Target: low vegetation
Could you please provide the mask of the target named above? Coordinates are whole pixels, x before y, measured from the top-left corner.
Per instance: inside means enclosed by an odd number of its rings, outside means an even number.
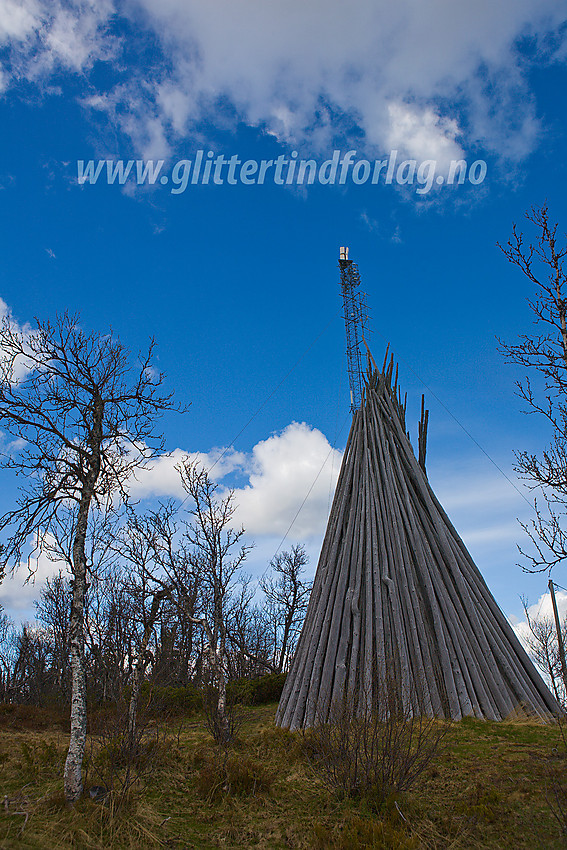
[[[128,749],[120,735],[113,733],[112,714],[102,715],[87,747],[85,793],[72,809],[66,808],[62,792],[61,774],[68,741],[64,719],[53,710],[19,706],[0,711],[0,792],[4,801],[0,809],[0,848],[7,848],[176,848],[317,848],[333,850],[360,848],[430,848],[466,850],[485,848],[558,848],[566,846],[556,794],[564,800],[567,760],[558,728],[527,722],[494,723],[470,720],[449,724],[441,747],[408,790],[383,797],[370,783],[353,793],[331,788],[313,757],[313,740],[309,734],[290,733],[274,726],[275,703],[247,707],[238,734],[229,746],[217,746],[205,728],[202,713],[178,713],[167,721],[158,713],[143,724],[139,739]]]

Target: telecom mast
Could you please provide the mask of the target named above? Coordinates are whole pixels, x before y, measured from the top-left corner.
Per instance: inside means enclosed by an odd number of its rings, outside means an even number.
[[[365,335],[367,316],[366,294],[360,290],[360,278],[357,265],[348,258],[349,247],[341,247],[339,262],[341,291],[343,296],[346,337],[346,351],[351,403],[351,412],[355,413],[360,407],[362,401],[364,384],[363,373],[364,354],[361,349]]]

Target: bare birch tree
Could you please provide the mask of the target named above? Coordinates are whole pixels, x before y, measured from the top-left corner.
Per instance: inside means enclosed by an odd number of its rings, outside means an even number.
[[[562,669],[556,627],[551,617],[531,617],[527,600],[522,600],[527,623],[530,633],[526,639],[532,659],[537,666],[551,684],[554,696],[561,705],[565,707],[567,695],[562,676]],[[564,638],[567,638],[567,622],[564,618],[561,628]]]
[[[227,685],[228,669],[227,646],[228,637],[227,626],[229,603],[238,571],[251,547],[239,544],[245,529],[232,527],[236,508],[232,490],[220,499],[217,485],[211,481],[206,470],[189,458],[185,458],[177,467],[185,490],[191,501],[189,512],[193,520],[186,524],[184,535],[188,561],[194,571],[200,578],[200,591],[204,608],[203,616],[196,620],[206,633],[208,645],[208,659],[215,684],[218,690],[217,711],[220,737],[228,733],[227,714]]]
[[[51,674],[54,685],[59,695],[68,696],[69,622],[70,594],[69,580],[60,572],[55,576],[47,578],[41,590],[39,599],[34,603],[36,610],[36,617],[42,624],[46,632],[50,646]]]
[[[61,540],[62,529],[70,529],[67,552],[72,573],[72,592],[69,628],[71,671],[71,735],[64,773],[64,787],[67,803],[76,801],[82,793],[82,767],[86,736],[86,699],[83,620],[88,571],[87,544],[90,516],[105,505],[113,507],[125,497],[124,486],[129,475],[162,449],[162,439],[155,436],[155,417],[172,406],[171,396],[160,394],[163,376],[155,373],[151,365],[154,342],[136,367],[130,364],[129,354],[113,334],[86,333],[80,328],[77,318],[66,314],[53,322],[36,320],[31,332],[20,332],[7,317],[0,330],[0,421],[7,432],[26,443],[22,449],[2,463],[25,479],[16,507],[0,518],[0,532],[6,536],[2,562],[14,568],[33,537],[39,550],[51,538]]]
[[[230,604],[227,620],[227,630],[229,641],[231,675],[235,677],[252,677],[264,674],[278,672],[274,663],[277,652],[277,643],[275,633],[277,627],[274,623],[273,613],[264,602],[254,603],[256,589],[250,576],[240,576],[239,587]]]
[[[8,702],[11,694],[12,675],[14,660],[14,642],[13,640],[14,628],[13,624],[9,617],[0,609],[0,702]]]
[[[273,558],[270,564],[272,574],[262,579],[260,585],[265,595],[267,603],[267,616],[271,623],[274,636],[274,667],[276,672],[281,672],[286,669],[293,654],[306,611],[312,584],[302,581],[304,568],[308,561],[304,546],[299,544],[292,546],[290,551],[279,553]]]
[[[123,587],[129,596],[134,621],[132,631],[135,641],[136,656],[131,677],[131,693],[128,712],[128,733],[130,744],[134,741],[141,688],[146,670],[152,658],[148,648],[160,615],[163,601],[173,596],[172,584],[163,573],[161,565],[164,548],[172,552],[174,531],[171,523],[173,512],[172,505],[161,505],[158,509],[143,516],[132,514],[111,545],[125,563],[128,575]],[[164,536],[163,529],[173,532]]]
[[[516,470],[532,489],[541,491],[546,507],[545,511],[535,502],[535,520],[523,526],[534,545],[534,554],[523,553],[528,561],[527,571],[546,571],[567,558],[567,408],[567,240],[558,234],[558,223],[551,221],[547,204],[526,212],[526,218],[535,231],[535,242],[527,242],[522,232],[514,224],[512,236],[505,245],[499,245],[506,258],[523,273],[535,288],[535,296],[528,302],[535,319],[536,333],[521,336],[518,344],[500,343],[502,352],[508,361],[526,369],[526,375],[516,383],[518,394],[526,406],[526,413],[535,414],[548,423],[551,438],[548,447],[539,454],[525,451],[516,452]]]

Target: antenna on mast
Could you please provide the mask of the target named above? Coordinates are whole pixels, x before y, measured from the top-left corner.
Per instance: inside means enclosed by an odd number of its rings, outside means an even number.
[[[346,351],[351,403],[351,412],[355,413],[361,405],[363,394],[363,364],[364,356],[361,349],[365,336],[365,328],[367,320],[367,313],[366,294],[360,290],[360,277],[356,263],[348,258],[349,247],[341,247],[339,261],[341,291],[343,299],[346,336]]]

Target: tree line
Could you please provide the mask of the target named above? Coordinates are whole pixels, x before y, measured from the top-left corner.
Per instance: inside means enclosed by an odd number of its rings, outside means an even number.
[[[86,689],[88,704],[94,705],[120,701],[135,680],[166,688],[209,685],[212,674],[209,637],[200,621],[210,618],[212,602],[206,580],[196,573],[186,573],[181,593],[169,585],[164,592],[152,578],[133,573],[125,560],[89,577],[84,616]],[[259,589],[246,575],[236,576],[224,596],[224,645],[223,666],[227,681],[287,671],[302,623],[310,587],[303,574],[307,558],[303,546],[298,545],[274,557]],[[59,572],[44,582],[40,589],[33,622],[17,625],[4,613],[0,613],[0,702],[26,704],[49,707],[63,702],[70,704],[71,678],[69,666],[69,623],[71,584],[68,574]]]
[[[36,320],[34,327],[21,329],[7,315],[0,330],[0,426],[16,441],[2,456],[2,465],[21,481],[17,503],[0,518],[2,573],[41,554],[65,565],[67,572],[45,583],[37,607],[39,627],[25,626],[18,632],[2,617],[1,684],[4,699],[40,702],[50,696],[68,700],[70,707],[70,739],[64,774],[65,798],[71,804],[81,796],[89,698],[114,700],[127,683],[131,690],[128,720],[130,734],[135,732],[139,693],[145,679],[179,682],[211,680],[215,687],[220,734],[228,733],[226,703],[227,683],[232,676],[284,670],[293,649],[309,590],[301,575],[307,558],[301,546],[276,556],[262,585],[263,605],[254,600],[255,590],[241,571],[249,548],[241,542],[245,530],[234,526],[234,493],[220,493],[206,470],[186,458],[177,466],[186,494],[186,508],[180,516],[171,501],[144,512],[130,500],[129,481],[164,451],[164,441],[157,429],[158,420],[166,411],[183,410],[163,388],[164,376],[154,368],[154,340],[145,353],[134,360],[113,333],[84,332],[78,317],[65,314],[53,322]]]

